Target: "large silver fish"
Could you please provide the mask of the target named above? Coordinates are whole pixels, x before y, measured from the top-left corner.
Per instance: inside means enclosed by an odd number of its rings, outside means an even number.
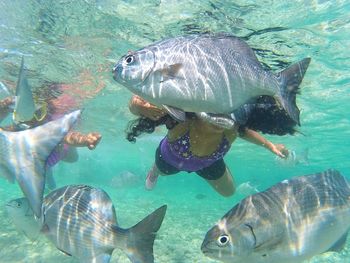
[[[43,195],[45,184],[45,172],[46,160],[53,150],[61,141],[76,121],[80,115],[80,111],[75,111],[63,117],[32,129],[16,132],[12,132],[0,131],[0,175],[12,182],[17,181],[25,196],[28,198],[30,205],[36,216],[40,217]]]
[[[306,58],[282,71],[276,74],[265,70],[257,59],[252,49],[242,40],[236,37],[224,34],[202,35],[182,36],[157,42],[135,52],[130,52],[119,60],[113,69],[114,79],[136,94],[156,105],[165,107],[176,119],[185,120],[185,112],[207,113],[229,115],[236,109],[260,95],[267,95],[276,96],[280,103],[294,121],[299,124],[299,110],[296,105],[295,98],[304,75],[310,62],[310,58]]]
[[[201,248],[205,255],[225,262],[246,263],[261,263],[300,262],[327,251],[338,251],[344,246],[350,226],[350,186],[348,180],[335,170],[329,170],[322,173],[297,177],[279,183],[263,192],[252,195],[244,199],[230,210],[206,235]]]
[[[160,207],[137,224],[129,229],[123,229],[118,226],[114,207],[108,195],[102,189],[94,188],[84,185],[70,185],[53,191],[44,198],[43,209],[43,215],[41,219],[42,232],[53,242],[58,249],[67,254],[78,258],[80,262],[89,263],[109,263],[114,248],[119,248],[126,252],[132,263],[149,263],[154,262],[153,249],[154,240],[164,218],[166,210],[166,206]],[[10,201],[7,205],[7,209],[12,210],[9,215],[21,216],[25,212],[16,210],[26,210],[25,206],[18,206],[17,203],[25,203],[25,198]],[[33,224],[38,223],[33,216],[31,221],[13,221],[18,224],[17,228],[26,233],[29,229],[33,229]]]

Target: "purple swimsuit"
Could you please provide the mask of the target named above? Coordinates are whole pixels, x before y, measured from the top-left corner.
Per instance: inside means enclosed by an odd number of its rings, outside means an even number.
[[[192,154],[190,147],[190,142],[189,131],[182,136],[173,142],[169,142],[168,138],[166,137],[161,141],[160,148],[160,152],[162,155],[162,157],[165,161],[179,170],[183,171],[194,172],[210,166],[215,162],[223,158],[225,154],[229,151],[230,147],[230,143],[224,136],[221,142],[216,151],[214,151],[211,155],[203,157],[198,157]]]
[[[46,162],[46,165],[50,167],[52,167],[58,163],[58,162],[66,157],[68,153],[70,146],[64,143],[62,147],[58,146],[56,146],[49,156]]]

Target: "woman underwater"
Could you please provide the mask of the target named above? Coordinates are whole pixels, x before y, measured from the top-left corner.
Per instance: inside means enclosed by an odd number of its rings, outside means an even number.
[[[39,126],[50,121],[55,120],[76,109],[79,108],[78,102],[73,97],[63,93],[62,90],[68,84],[46,83],[36,91],[40,93],[33,93],[35,104],[40,106],[36,111],[32,119],[28,121],[13,124],[6,127],[0,127],[0,130],[13,131],[18,131]],[[91,132],[84,134],[77,131],[69,131],[62,141],[54,150],[50,155],[46,163],[47,175],[47,184],[50,189],[54,189],[56,185],[51,172],[51,168],[61,161],[72,163],[77,161],[79,157],[76,147],[86,147],[92,150],[98,145],[102,137],[100,133],[96,132]],[[10,113],[13,111],[14,97],[10,96],[0,100],[0,122]]]
[[[153,189],[159,176],[175,174],[181,171],[194,172],[203,178],[221,195],[227,197],[233,195],[235,191],[235,186],[232,174],[223,159],[226,154],[237,137],[242,138],[252,143],[262,146],[283,159],[288,155],[288,151],[283,144],[274,144],[263,137],[257,131],[265,133],[281,135],[294,133],[296,123],[288,117],[284,110],[280,109],[272,97],[264,96],[259,97],[255,104],[251,105],[250,109],[245,111],[246,118],[243,117],[239,125],[232,129],[225,129],[216,125],[207,122],[199,118],[192,114],[188,114],[186,121],[179,123],[172,119],[165,110],[156,107],[138,96],[134,95],[129,104],[129,108],[132,113],[140,117],[129,124],[127,131],[127,139],[133,143],[142,132],[152,133],[157,125],[166,125],[168,132],[165,138],[161,141],[159,146],[156,151],[155,162],[147,176],[145,185],[148,190]]]

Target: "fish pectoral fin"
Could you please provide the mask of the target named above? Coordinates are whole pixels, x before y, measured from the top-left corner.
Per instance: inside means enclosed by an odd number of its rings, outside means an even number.
[[[49,228],[47,224],[45,224],[41,227],[40,232],[44,234],[50,233],[49,232]]]
[[[182,122],[186,120],[186,115],[184,111],[180,109],[165,105],[162,105],[171,116],[178,121]]]
[[[68,256],[72,256],[72,255],[65,251],[59,248],[56,248],[64,254]]]
[[[336,252],[340,252],[344,247],[346,243],[347,235],[348,237],[348,232],[345,233],[345,234],[341,236],[339,240],[338,240],[326,251],[324,252],[329,252],[331,251]]]
[[[177,63],[177,64],[168,65],[163,68],[159,70],[162,76],[162,78],[160,82],[163,82],[169,80],[169,79],[180,78],[178,75],[179,72],[182,67],[182,65],[181,63]]]

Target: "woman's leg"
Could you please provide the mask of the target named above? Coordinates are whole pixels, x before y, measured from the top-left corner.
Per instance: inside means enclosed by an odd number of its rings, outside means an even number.
[[[155,162],[150,170],[147,175],[145,183],[145,187],[147,190],[151,190],[155,187],[158,177],[161,176],[175,174],[179,172],[177,169],[169,164],[164,160],[163,159],[160,151],[160,147],[158,147],[155,154]]]
[[[229,169],[226,165],[223,159],[220,159],[215,162],[209,166],[198,171],[196,173],[206,180],[214,189],[217,192],[223,196],[228,197],[233,195],[235,191],[235,184],[233,178]]]
[[[206,179],[206,180],[213,188],[216,192],[225,197],[229,197],[233,195],[235,191],[235,185],[233,177],[229,169],[226,166],[226,169],[223,175],[219,178],[215,180],[210,180]]]
[[[155,186],[157,182],[158,177],[161,175],[163,175],[159,169],[158,168],[156,164],[154,163],[152,167],[148,173],[146,179],[145,184],[145,188],[148,190],[152,190]]]

